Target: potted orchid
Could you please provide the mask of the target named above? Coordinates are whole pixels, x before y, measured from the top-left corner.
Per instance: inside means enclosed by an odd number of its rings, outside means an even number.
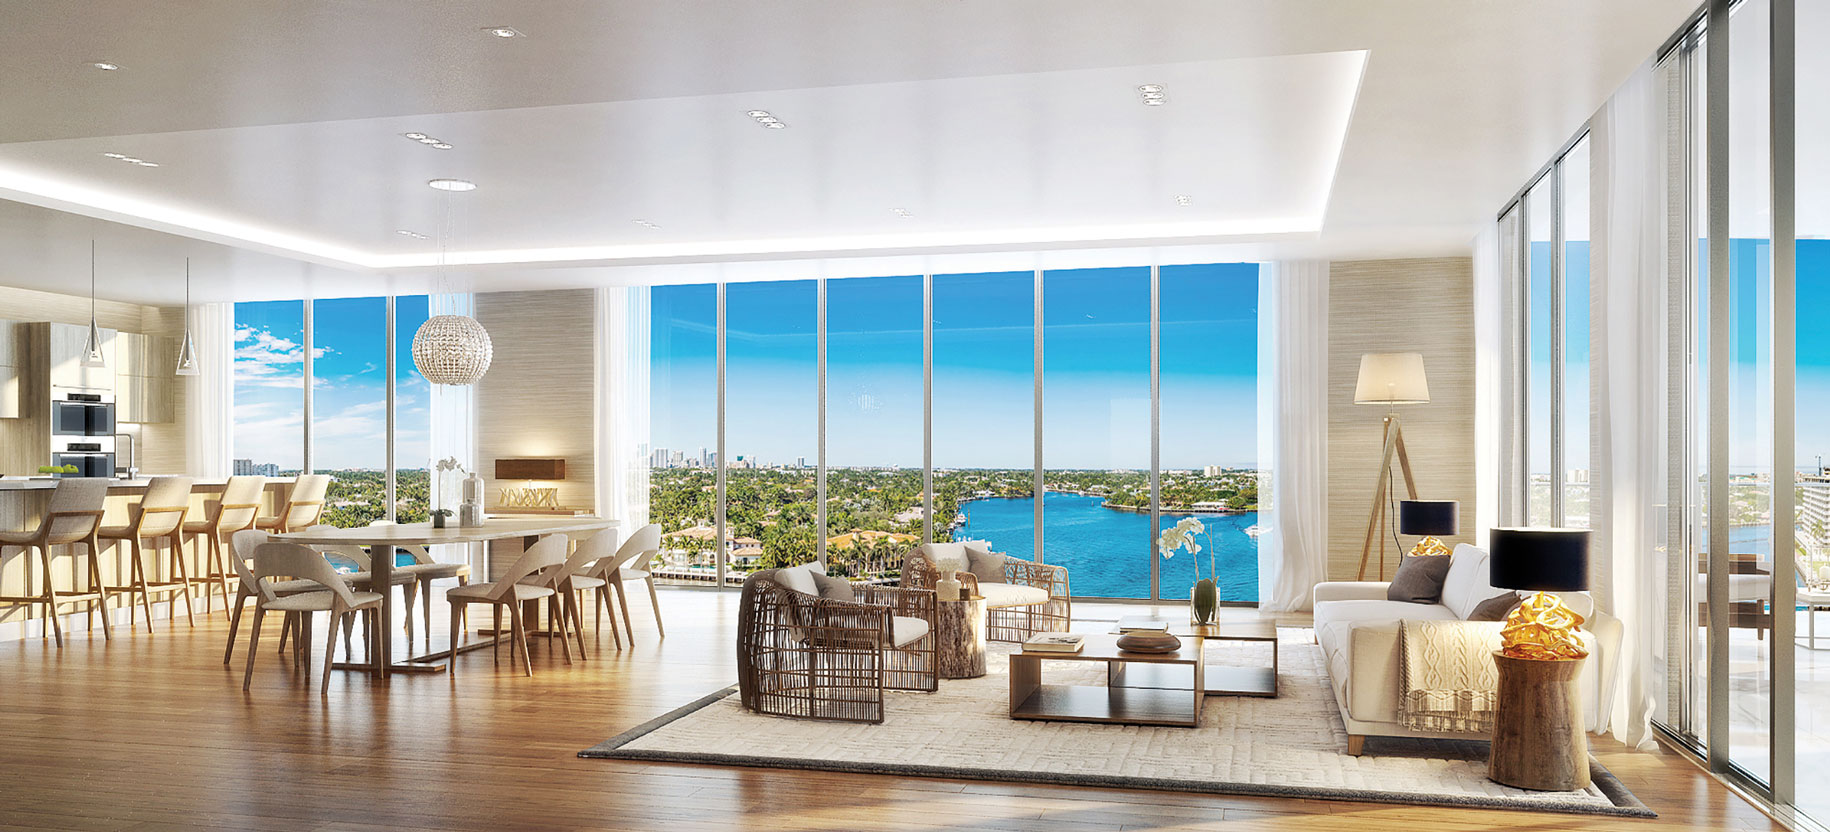
[[[1207,548],[1210,558],[1210,577],[1200,579],[1198,558],[1194,559],[1196,580],[1191,591],[1191,620],[1196,624],[1211,624],[1217,609],[1217,568],[1214,560],[1211,536],[1207,534],[1204,525],[1195,517],[1185,517],[1169,528],[1163,530],[1159,536],[1158,545],[1163,557],[1169,560],[1178,549],[1186,549],[1192,558],[1203,552],[1203,546],[1194,538],[1197,534],[1207,538]]]

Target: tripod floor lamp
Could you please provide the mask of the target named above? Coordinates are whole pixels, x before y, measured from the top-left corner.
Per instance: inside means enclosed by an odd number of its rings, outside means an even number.
[[[1403,437],[1398,405],[1427,404],[1430,400],[1423,359],[1421,353],[1370,353],[1362,355],[1355,395],[1355,405],[1386,405],[1389,409],[1383,420],[1383,448],[1356,580],[1365,580],[1375,537],[1379,543],[1379,580],[1385,577],[1385,511],[1391,480],[1390,473],[1395,456],[1399,464],[1408,498],[1416,501],[1418,493]]]

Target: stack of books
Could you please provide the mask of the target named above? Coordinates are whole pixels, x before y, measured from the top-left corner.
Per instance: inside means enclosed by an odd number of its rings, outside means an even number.
[[[1024,643],[1024,651],[1029,652],[1076,653],[1084,647],[1085,637],[1079,634],[1058,632],[1036,634]]]
[[[1121,634],[1141,633],[1142,634],[1167,633],[1170,625],[1166,619],[1156,618],[1145,616],[1123,616],[1118,623],[1118,629]]]

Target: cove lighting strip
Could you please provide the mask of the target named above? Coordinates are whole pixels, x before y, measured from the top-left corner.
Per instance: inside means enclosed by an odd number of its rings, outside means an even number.
[[[1319,216],[1299,217],[1167,222],[1110,225],[991,229],[622,244],[522,249],[454,251],[447,254],[449,264],[473,266],[527,264],[597,264],[629,261],[715,259],[977,247],[1040,246],[1319,233],[1323,222]],[[339,267],[376,271],[436,267],[441,257],[435,252],[389,254],[364,251],[286,232],[0,167],[0,197],[43,207]]]

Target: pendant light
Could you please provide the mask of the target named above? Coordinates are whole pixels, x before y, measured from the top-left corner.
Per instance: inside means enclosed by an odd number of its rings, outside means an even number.
[[[186,292],[184,335],[175,372],[176,376],[196,376],[200,375],[192,333],[189,328],[190,300],[190,259],[186,258],[185,272]]]
[[[97,368],[105,368],[107,364],[102,348],[102,336],[97,323],[96,276],[96,243],[92,237],[91,256],[91,291],[92,311],[90,324],[85,344],[83,357],[80,363],[82,367]]]
[[[471,385],[480,380],[489,368],[493,355],[493,345],[487,330],[474,318],[464,315],[438,315],[430,318],[417,330],[412,345],[412,355],[416,368],[430,383],[455,386]],[[450,212],[450,192],[474,190],[474,185],[453,180],[432,180],[428,185],[444,192],[444,227],[440,228],[439,284],[444,284]],[[441,285],[444,292],[449,293],[448,285]],[[454,183],[469,187],[454,187]]]

